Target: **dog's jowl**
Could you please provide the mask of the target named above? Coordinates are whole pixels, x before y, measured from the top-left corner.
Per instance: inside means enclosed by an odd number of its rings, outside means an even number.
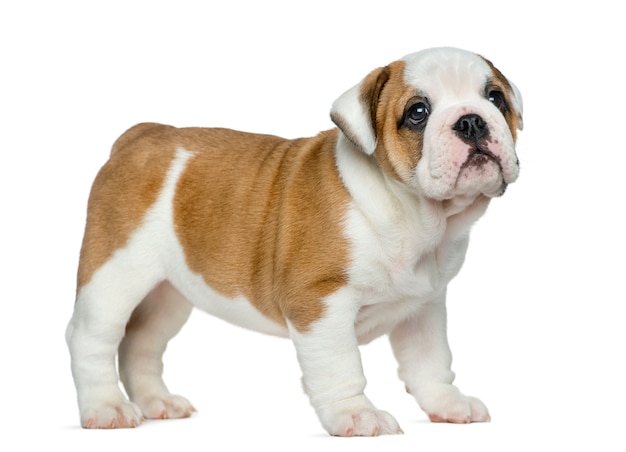
[[[189,417],[195,410],[185,398],[170,393],[162,379],[162,355],[169,340],[181,329],[194,306],[237,325],[292,339],[303,375],[303,386],[324,428],[332,435],[349,436],[401,433],[397,420],[368,400],[358,346],[386,333],[399,364],[399,376],[431,421],[461,423],[489,421],[488,410],[480,400],[465,395],[455,387],[446,332],[446,286],[462,266],[472,224],[484,213],[491,198],[500,196],[518,176],[519,166],[515,150],[516,132],[522,128],[522,99],[516,87],[484,57],[452,47],[421,51],[373,71],[333,102],[330,116],[337,127],[311,138],[291,140],[224,129],[178,128],[156,124],[140,124],[127,131],[115,142],[109,159],[97,175],[91,193],[78,272],[77,300],[67,333],[82,425],[88,428],[136,427],[145,419]]]

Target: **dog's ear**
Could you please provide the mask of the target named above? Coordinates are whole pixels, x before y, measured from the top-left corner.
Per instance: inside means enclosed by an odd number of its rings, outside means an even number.
[[[352,143],[368,155],[373,154],[377,144],[376,121],[376,113],[380,94],[383,87],[389,78],[389,70],[386,66],[373,71],[358,84],[344,93],[333,103],[330,116],[332,120]]]
[[[523,129],[523,103],[521,93],[515,84],[509,80],[508,81],[512,90],[513,95],[512,98],[513,108],[517,116],[518,120],[518,129],[521,130]]]

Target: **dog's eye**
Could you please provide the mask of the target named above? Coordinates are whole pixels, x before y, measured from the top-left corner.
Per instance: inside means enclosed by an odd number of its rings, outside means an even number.
[[[493,90],[488,92],[488,100],[492,103],[503,113],[506,109],[506,103],[504,95],[501,91]]]
[[[419,126],[423,124],[426,120],[429,114],[429,110],[427,105],[423,102],[418,102],[410,107],[406,115],[406,120],[410,125],[415,126]]]

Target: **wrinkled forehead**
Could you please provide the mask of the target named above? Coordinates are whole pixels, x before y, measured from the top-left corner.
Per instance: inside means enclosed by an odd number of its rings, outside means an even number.
[[[468,98],[466,97],[473,94],[477,95],[483,94],[486,84],[495,76],[488,62],[477,54],[464,50],[452,48],[437,48],[418,52],[406,56],[401,60],[405,62],[404,78],[407,84],[415,88],[424,96],[434,101],[450,96]]]

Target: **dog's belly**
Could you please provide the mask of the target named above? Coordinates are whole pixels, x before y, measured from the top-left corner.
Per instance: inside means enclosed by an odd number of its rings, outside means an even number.
[[[252,303],[243,296],[232,298],[223,295],[214,290],[205,283],[201,276],[186,271],[180,272],[170,281],[187,300],[197,308],[234,325],[267,334],[283,337],[288,337],[289,333],[285,327],[271,320],[256,309]]]
[[[230,297],[223,294],[208,285],[202,276],[190,270],[186,262],[183,250],[173,230],[170,233],[170,250],[167,265],[166,277],[175,288],[195,307],[211,315],[237,326],[267,334],[283,337],[288,337],[289,333],[286,327],[277,323],[261,313],[245,296],[241,295]]]

